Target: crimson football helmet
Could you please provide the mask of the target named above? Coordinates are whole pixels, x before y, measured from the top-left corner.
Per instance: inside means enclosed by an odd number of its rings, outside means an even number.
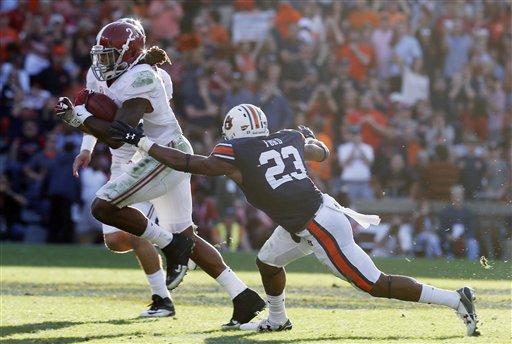
[[[116,78],[130,69],[143,59],[146,53],[145,46],[145,34],[139,27],[127,21],[116,21],[104,26],[98,34],[96,38],[96,45],[92,46],[91,53],[92,64],[91,69],[94,75],[98,80],[103,81]]]
[[[124,17],[119,19],[115,22],[125,22],[134,25],[140,32],[142,36],[143,34],[144,40],[144,44],[146,38],[145,31],[140,21],[136,19],[128,17]]]
[[[251,104],[241,104],[234,107],[227,113],[223,123],[222,132],[225,139],[230,140],[235,138],[248,137],[267,136],[269,133],[266,115],[264,113],[259,107]]]

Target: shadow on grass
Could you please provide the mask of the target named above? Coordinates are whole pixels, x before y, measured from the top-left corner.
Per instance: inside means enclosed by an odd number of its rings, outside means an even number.
[[[445,336],[439,336],[435,337],[429,336],[424,338],[416,336],[391,336],[381,337],[359,336],[350,335],[344,336],[329,336],[317,337],[313,335],[308,338],[304,336],[300,338],[300,342],[320,343],[324,341],[335,341],[344,342],[354,340],[366,340],[371,342],[376,341],[396,341],[398,342],[406,340],[419,340],[423,339],[428,340],[445,340],[459,338],[461,337],[459,335]],[[222,336],[224,337],[206,338],[204,341],[205,344],[220,344],[233,342],[234,343],[256,344],[261,343],[293,343],[297,342],[297,338],[283,339],[279,339],[273,338],[272,333],[263,333],[248,332],[228,337]]]
[[[99,321],[81,322],[59,321],[52,322],[52,321],[37,323],[33,323],[20,325],[8,326],[4,326],[0,327],[0,334],[4,337],[9,336],[14,334],[29,333],[33,334],[41,331],[52,330],[57,330],[83,324],[105,324],[122,325],[131,324],[142,320],[138,318],[133,319],[122,319]],[[5,339],[2,339],[2,344],[5,343]],[[54,343],[49,338],[48,342]]]
[[[19,339],[2,339],[2,344],[22,344],[33,343],[42,344],[40,343],[49,344],[79,343],[88,342],[94,340],[108,339],[112,339],[112,343],[116,342],[115,338],[119,338],[119,335],[97,335],[99,336],[77,337],[47,337],[44,339],[29,339],[25,338]]]

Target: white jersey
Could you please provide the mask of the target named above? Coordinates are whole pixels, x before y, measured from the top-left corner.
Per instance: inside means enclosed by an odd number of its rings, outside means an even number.
[[[165,145],[174,140],[178,139],[182,133],[181,129],[172,109],[169,105],[169,100],[172,96],[172,85],[168,76],[165,72],[156,67],[152,67],[146,64],[136,65],[118,78],[108,87],[105,82],[96,81],[97,88],[98,92],[105,94],[115,101],[115,103],[119,106],[127,100],[134,98],[143,98],[150,101],[153,112],[143,114],[144,131],[147,137],[156,143]]]
[[[100,81],[95,78],[90,68],[88,72],[86,87],[92,91],[104,94],[110,97],[120,107],[125,100],[136,97],[148,99],[155,110],[149,114],[144,114],[143,121],[145,134],[150,137],[150,132],[162,138],[158,141],[154,141],[162,144],[166,144],[180,135],[181,135],[181,130],[172,110],[168,105],[169,100],[172,99],[173,91],[173,87],[171,77],[165,70],[155,67],[151,67],[145,64],[139,66],[144,68],[137,69],[138,65],[120,76],[109,88],[105,81]],[[126,144],[116,149],[110,149],[112,156],[111,179],[118,177],[123,171],[121,167],[129,162],[137,151],[136,146]],[[137,85],[141,83],[145,84],[140,87],[133,87],[136,91],[132,91],[129,96],[123,93],[128,89],[131,89],[133,84]],[[144,75],[149,77],[143,79]],[[161,118],[161,122],[157,118]]]

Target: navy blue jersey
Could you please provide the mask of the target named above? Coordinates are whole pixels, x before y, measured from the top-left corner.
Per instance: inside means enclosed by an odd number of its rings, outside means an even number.
[[[276,223],[280,225],[289,232],[294,233],[304,229],[304,225],[312,218],[322,203],[322,195],[308,176],[304,156],[304,138],[300,132],[293,130],[285,130],[263,137],[234,139],[218,144],[211,154],[235,165],[241,171],[243,182],[240,186],[249,203],[262,210]]]

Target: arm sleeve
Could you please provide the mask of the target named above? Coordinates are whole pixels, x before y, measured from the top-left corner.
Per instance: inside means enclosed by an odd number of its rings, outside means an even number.
[[[233,162],[235,160],[235,156],[232,144],[228,143],[220,143],[216,145],[212,151],[211,155],[229,162]]]
[[[91,152],[92,152],[94,148],[97,141],[97,138],[89,134],[84,134],[82,140],[80,151],[87,150],[88,150]]]

